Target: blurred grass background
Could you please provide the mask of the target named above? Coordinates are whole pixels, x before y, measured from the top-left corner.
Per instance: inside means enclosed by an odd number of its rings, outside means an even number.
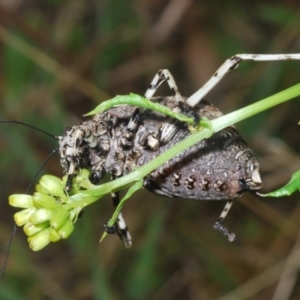
[[[101,1],[65,0],[0,0],[0,119],[22,121],[61,136],[65,127],[80,123],[83,115],[102,101],[117,94],[144,93],[156,72],[162,68],[168,68],[174,76],[182,95],[189,96],[205,83],[226,58],[237,53],[300,53],[300,11],[298,1],[230,1],[154,0]],[[0,299],[133,299],[278,299],[299,299],[300,293],[298,273],[300,208],[298,195],[281,199],[262,199],[252,194],[246,195],[234,205],[225,223],[243,242],[237,247],[211,228],[226,203],[202,202],[161,198],[144,191],[136,194],[125,206],[125,216],[134,239],[134,246],[129,250],[125,249],[116,236],[110,236],[98,246],[103,224],[111,216],[113,209],[109,197],[87,209],[76,225],[75,231],[68,240],[51,245],[36,254],[30,250],[22,230],[18,230],[13,242],[6,271],[0,278]],[[299,118],[300,101],[294,100],[236,125],[261,161],[265,193],[287,183],[293,171],[300,169]],[[1,198],[0,221],[0,245],[4,245],[11,235],[14,210],[7,205],[9,194],[25,192],[29,183],[47,156],[57,146],[57,142],[40,133],[21,126],[2,124],[0,128],[0,192]],[[254,102],[299,82],[300,78],[300,61],[263,63],[245,62],[227,76],[206,98],[226,113]],[[43,173],[62,176],[57,154],[45,166]],[[290,276],[285,276],[285,269],[291,265],[294,269]],[[159,94],[168,94],[168,88],[161,88]],[[1,251],[0,262],[4,262],[6,252]]]

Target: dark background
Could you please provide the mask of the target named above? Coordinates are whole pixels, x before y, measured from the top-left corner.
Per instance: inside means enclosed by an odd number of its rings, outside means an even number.
[[[208,80],[225,59],[237,53],[300,53],[300,11],[298,1],[249,1],[135,0],[119,1],[0,0],[0,119],[23,121],[60,136],[65,128],[83,120],[82,116],[102,101],[119,94],[144,93],[156,72],[162,68],[168,68],[174,76],[182,95],[189,96]],[[86,209],[70,238],[48,246],[42,251],[35,253],[29,249],[25,235],[20,228],[13,241],[6,270],[0,279],[0,299],[7,299],[192,299],[299,299],[300,293],[298,271],[300,258],[298,242],[300,215],[299,195],[279,199],[261,198],[250,193],[236,202],[225,224],[238,235],[242,242],[239,247],[231,244],[211,227],[224,207],[224,202],[201,202],[161,198],[142,190],[136,194],[127,202],[124,212],[134,239],[134,246],[129,250],[125,249],[116,236],[109,236],[102,244],[98,244],[103,224],[114,212],[110,199],[106,198]],[[238,128],[261,162],[264,187],[263,192],[274,190],[287,182],[294,171],[300,168],[299,121],[299,99],[279,106],[238,124]],[[21,126],[2,124],[0,128],[0,197],[0,245],[4,245],[10,237],[15,209],[8,207],[7,199],[10,194],[23,193],[45,159],[57,145],[56,141],[40,133]],[[227,113],[298,83],[300,78],[300,61],[262,63],[245,62],[227,76],[206,98]],[[42,173],[63,175],[57,154],[45,166]],[[0,263],[4,264],[6,249],[0,253]],[[158,95],[170,94],[167,88],[161,88]],[[293,270],[288,277],[284,276],[289,265]]]

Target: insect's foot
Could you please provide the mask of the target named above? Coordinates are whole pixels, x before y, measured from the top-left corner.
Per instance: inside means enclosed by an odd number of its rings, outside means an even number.
[[[106,233],[111,234],[117,234],[117,230],[116,225],[110,226],[107,225],[107,223],[103,223],[103,226]]]
[[[229,242],[233,242],[237,245],[241,244],[240,243],[240,241],[239,241],[234,233],[230,232],[229,231],[226,227],[223,226],[223,219],[218,219],[213,226],[214,229],[222,233],[223,233],[223,235],[227,237]]]
[[[130,233],[127,228],[127,227],[124,229],[120,229],[116,224],[112,226],[108,226],[107,223],[103,223],[103,226],[106,233],[111,234],[115,234],[119,236],[123,243],[126,248],[130,248],[132,245],[132,239]]]

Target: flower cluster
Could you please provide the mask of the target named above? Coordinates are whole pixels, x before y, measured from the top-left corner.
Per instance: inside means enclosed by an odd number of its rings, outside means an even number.
[[[72,232],[79,213],[84,207],[71,204],[82,199],[76,196],[82,189],[86,189],[93,186],[88,179],[89,172],[83,169],[78,176],[73,181],[73,187],[68,195],[65,190],[66,178],[61,179],[51,175],[44,175],[36,186],[36,191],[33,195],[21,194],[14,194],[9,197],[9,204],[14,207],[23,208],[13,216],[18,226],[24,226],[24,231],[28,238],[29,245],[32,250],[37,251],[43,248],[51,242],[55,242],[69,237]]]

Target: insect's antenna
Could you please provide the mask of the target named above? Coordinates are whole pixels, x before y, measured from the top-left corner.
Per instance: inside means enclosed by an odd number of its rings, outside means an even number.
[[[6,253],[4,261],[3,266],[0,270],[0,276],[3,274],[7,266],[9,256],[12,244],[12,242],[17,230],[17,226],[14,224],[12,232],[9,239],[5,244],[5,245],[0,248],[0,252],[7,248],[7,253]],[[43,133],[57,140],[58,140],[58,137],[47,132],[34,126],[18,121],[10,120],[8,121],[0,121],[0,123],[6,123],[17,124],[25,126]],[[51,153],[45,160],[32,180],[29,185],[27,189],[26,193],[27,195],[29,191],[42,169],[49,160],[58,150],[58,147],[51,152]]]
[[[57,140],[58,138],[57,136],[53,135],[50,133],[36,127],[29,124],[24,123],[19,121],[10,120],[8,121],[0,121],[0,123],[9,123],[22,125],[33,129],[43,133]]]
[[[55,148],[45,160],[42,164],[37,172],[34,176],[34,177],[31,181],[26,191],[26,194],[28,194],[30,189],[36,180],[36,179],[40,173],[43,168],[52,156],[57,152],[58,152],[59,149],[57,148]]]
[[[17,226],[15,225],[14,224],[12,232],[9,239],[6,243],[5,245],[0,248],[0,252],[7,248],[7,252],[5,256],[5,260],[4,261],[3,266],[0,270],[0,277],[4,272],[5,270],[7,265],[11,247],[13,239],[17,230]],[[58,150],[58,147],[51,152],[51,153],[45,160],[32,180],[29,185],[26,191],[26,194],[28,194],[30,189],[38,176],[42,169],[49,160]],[[32,127],[32,126],[26,124],[25,125],[25,126]],[[0,121],[0,123],[5,123],[2,121]],[[20,122],[12,122],[14,123],[18,123]],[[21,123],[23,126],[24,124]],[[49,135],[51,134],[46,133]]]
[[[7,246],[7,252],[5,256],[5,260],[4,261],[3,266],[0,270],[0,277],[3,274],[6,268],[8,261],[8,259],[10,252],[13,239],[17,230],[17,226],[14,224],[12,232],[8,241],[7,242],[4,246],[0,248],[0,252],[6,248]]]

